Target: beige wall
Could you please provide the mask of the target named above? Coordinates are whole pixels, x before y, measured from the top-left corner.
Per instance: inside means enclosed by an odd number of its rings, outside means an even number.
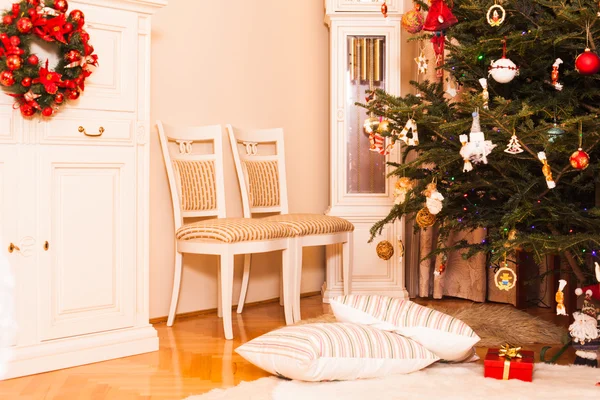
[[[230,124],[246,128],[283,127],[285,131],[288,187],[290,212],[322,213],[328,207],[328,102],[328,31],[323,22],[324,13],[322,0],[265,0],[261,1],[233,0],[216,2],[171,0],[168,6],[157,13],[153,21],[152,72],[152,118],[179,125]],[[156,132],[153,129],[151,162],[150,281],[150,314],[152,318],[168,315],[173,277],[174,249],[172,210],[168,185]],[[216,258],[186,255],[178,312],[216,308]],[[255,257],[248,297],[249,302],[278,297],[280,254]],[[324,279],[324,249],[305,249],[302,292],[319,291]],[[228,139],[224,136],[226,151],[225,163],[228,216],[241,216],[241,203]],[[237,277],[233,296],[236,304],[240,278],[240,258],[236,267]]]
[[[152,72],[152,118],[179,125],[230,124],[245,128],[283,127],[285,131],[288,187],[290,212],[322,213],[329,205],[329,112],[329,57],[328,30],[324,22],[324,2],[320,0],[231,0],[218,2],[171,0],[168,6],[157,13],[153,21]],[[173,221],[168,186],[156,132],[153,130],[151,167],[150,286],[150,314],[153,318],[167,315],[170,301],[174,258]],[[184,259],[184,273],[178,313],[216,308],[216,258],[187,255]],[[254,257],[254,267],[248,295],[249,302],[278,297],[280,257],[275,254]],[[304,250],[302,292],[320,291],[324,278],[325,261],[322,247]],[[228,140],[224,136],[226,147],[225,168],[228,216],[241,216],[241,204]],[[404,43],[402,61],[402,92],[409,90],[407,82],[415,77],[414,69],[415,45]],[[235,304],[240,282],[240,258],[236,267]],[[410,0],[405,0],[407,7],[412,7]]]

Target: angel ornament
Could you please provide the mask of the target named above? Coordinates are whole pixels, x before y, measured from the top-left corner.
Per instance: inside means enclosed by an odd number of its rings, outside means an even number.
[[[426,198],[426,206],[428,210],[431,214],[436,215],[442,210],[444,197],[437,189],[437,185],[436,185],[435,181],[426,186],[426,189],[422,193]]]
[[[407,195],[415,186],[415,181],[411,179],[406,177],[402,177],[396,182],[394,191],[395,201],[394,203],[397,205],[403,204],[406,200]]]
[[[463,157],[464,163],[463,172],[468,172],[473,170],[472,162],[476,164],[481,163],[487,164],[487,157],[496,146],[489,140],[485,140],[484,134],[481,130],[480,123],[480,118],[477,110],[473,114],[473,121],[469,137],[466,135],[460,135],[459,140],[463,144],[459,154]]]

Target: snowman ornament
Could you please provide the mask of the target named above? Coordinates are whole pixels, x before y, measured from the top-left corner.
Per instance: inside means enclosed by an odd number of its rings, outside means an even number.
[[[506,41],[504,38],[503,43],[503,54],[501,58],[497,60],[492,60],[489,69],[489,74],[496,82],[501,83],[507,83],[513,80],[515,76],[519,75],[519,67],[511,60],[506,57]]]
[[[481,130],[480,123],[480,118],[477,110],[472,114],[473,118],[473,122],[469,136],[462,134],[459,138],[462,145],[460,152],[464,162],[463,172],[468,172],[473,170],[472,162],[476,164],[481,163],[488,164],[487,157],[496,146],[489,140],[485,140],[484,134]]]

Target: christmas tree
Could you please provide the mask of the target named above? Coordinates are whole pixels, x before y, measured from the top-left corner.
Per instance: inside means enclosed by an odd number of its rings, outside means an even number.
[[[599,148],[600,140],[600,59],[596,54],[596,39],[600,38],[600,9],[597,1],[515,0],[498,1],[464,0],[450,4],[434,0],[430,3],[416,1],[425,10],[442,7],[447,15],[430,15],[426,19],[439,27],[431,27],[412,38],[427,43],[433,42],[439,56],[445,52],[445,59],[438,58],[438,81],[411,82],[417,92],[399,98],[378,90],[371,101],[362,105],[375,115],[390,121],[377,134],[403,145],[403,156],[416,152],[412,161],[396,165],[390,179],[415,179],[403,201],[393,206],[388,216],[371,228],[373,237],[380,233],[384,225],[405,216],[412,218],[420,212],[431,218],[426,208],[427,184],[435,183],[443,198],[442,209],[435,216],[440,232],[439,244],[443,244],[451,231],[486,228],[487,236],[483,243],[472,244],[461,242],[439,247],[434,253],[462,250],[466,258],[482,252],[489,257],[489,265],[499,265],[507,254],[509,259],[517,249],[531,252],[539,263],[546,255],[561,255],[580,283],[594,278],[589,266],[589,257],[596,259],[596,251],[600,251],[600,211],[598,205],[600,178]],[[417,146],[406,146],[400,133],[410,117],[418,123],[419,141]],[[449,96],[444,88],[459,83],[458,96]],[[452,13],[458,22],[449,27],[447,22]],[[524,151],[504,152],[507,147]]]

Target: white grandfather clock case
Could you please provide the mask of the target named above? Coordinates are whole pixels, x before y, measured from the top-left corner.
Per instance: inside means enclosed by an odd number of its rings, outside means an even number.
[[[374,223],[387,216],[394,203],[394,180],[384,177],[391,169],[385,165],[386,161],[400,162],[399,143],[388,157],[369,151],[369,141],[362,124],[367,116],[354,102],[365,102],[365,90],[370,88],[369,82],[377,78],[373,87],[383,89],[392,94],[400,95],[400,78],[401,34],[400,22],[403,5],[402,0],[387,0],[388,15],[385,19],[381,12],[383,1],[367,0],[326,0],[326,22],[330,29],[330,206],[326,214],[347,219],[355,225],[353,261],[352,294],[377,294],[408,298],[404,280],[404,259],[399,241],[404,241],[404,221],[386,225],[381,235],[369,244],[370,229]],[[326,281],[323,287],[323,299],[327,303],[330,298],[343,294],[342,265],[342,250],[339,244],[327,248],[327,268]],[[376,245],[383,240],[389,241],[394,247],[395,253],[389,260],[382,260],[377,256]],[[373,71],[374,76],[363,76],[366,65],[368,75]],[[361,52],[361,45],[367,54]]]
[[[150,69],[151,14],[167,4],[167,0],[69,0],[69,11],[79,9],[84,12],[91,43],[99,57],[99,66],[86,81],[86,88],[79,100],[63,108],[50,119],[23,119],[8,95],[0,94],[0,249],[9,260],[15,279],[17,333],[12,344],[12,356],[5,379],[158,350],[158,335],[149,322],[148,282],[149,278],[149,191]],[[39,50],[40,59],[49,58],[51,67],[58,56]],[[9,10],[11,1],[1,0],[0,5]]]

